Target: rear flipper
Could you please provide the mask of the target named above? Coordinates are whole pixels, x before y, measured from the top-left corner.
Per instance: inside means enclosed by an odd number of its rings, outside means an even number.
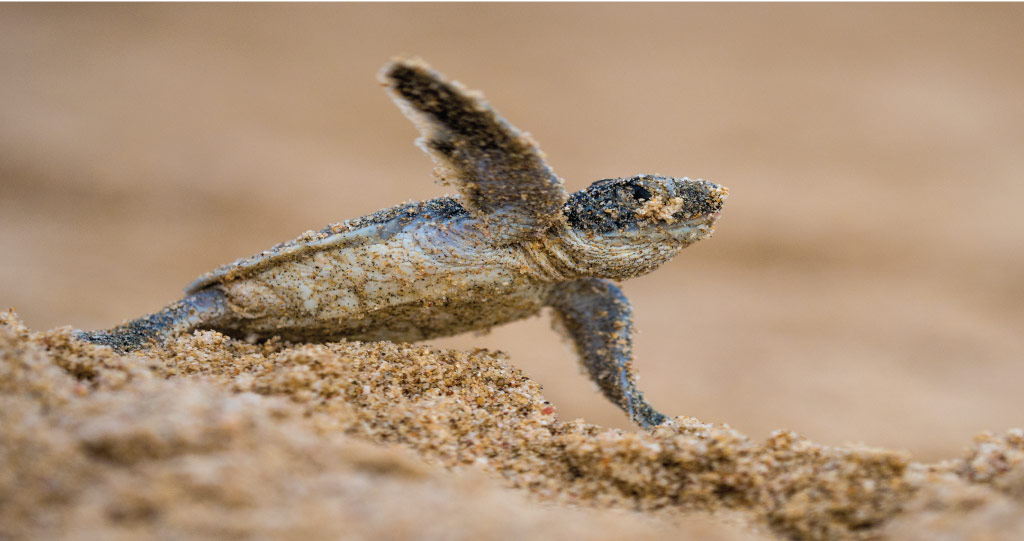
[[[159,342],[173,336],[189,332],[197,328],[207,326],[228,315],[231,312],[225,296],[219,289],[205,289],[176,302],[156,313],[139,318],[108,330],[94,331],[74,331],[74,338],[111,347],[115,350],[123,353],[143,348],[153,341]]]
[[[632,356],[631,337],[632,331],[631,308],[623,293],[610,281],[592,278],[588,278],[557,285],[547,303],[555,310],[574,342],[583,364],[606,397],[625,411],[633,422],[646,429],[664,423],[668,418],[650,406],[637,389],[631,368]]]

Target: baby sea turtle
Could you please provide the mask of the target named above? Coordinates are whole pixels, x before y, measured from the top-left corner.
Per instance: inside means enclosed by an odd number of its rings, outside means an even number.
[[[390,95],[423,134],[417,143],[436,162],[440,179],[455,186],[460,195],[404,204],[363,217],[334,224],[205,274],[186,288],[186,296],[160,311],[108,330],[75,333],[79,338],[127,352],[194,329],[210,329],[247,339],[278,336],[294,341],[364,340],[417,341],[487,328],[534,315],[550,306],[575,344],[584,366],[605,395],[644,428],[660,424],[667,418],[650,406],[636,387],[632,370],[631,307],[622,292],[609,279],[625,279],[648,273],[691,244],[711,234],[728,189],[706,181],[647,175],[601,180],[570,196],[545,160],[536,142],[503,119],[476,93],[448,80],[419,60],[402,59],[385,66],[380,76]]]

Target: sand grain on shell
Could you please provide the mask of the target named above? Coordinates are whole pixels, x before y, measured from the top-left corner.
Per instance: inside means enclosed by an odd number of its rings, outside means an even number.
[[[450,351],[388,343],[338,343],[294,346],[275,341],[252,346],[209,331],[178,338],[162,347],[125,356],[69,339],[68,329],[31,333],[9,312],[0,326],[0,537],[75,536],[74,531],[107,532],[113,537],[176,532],[193,535],[296,537],[509,538],[526,536],[608,538],[669,538],[685,534],[712,539],[771,537],[822,539],[898,537],[922,539],[961,532],[1024,533],[1024,432],[980,436],[966,456],[938,464],[916,464],[904,453],[861,447],[826,447],[781,430],[760,444],[730,428],[683,417],[650,433],[629,433],[557,418],[555,407],[544,401],[537,386],[499,353]]]

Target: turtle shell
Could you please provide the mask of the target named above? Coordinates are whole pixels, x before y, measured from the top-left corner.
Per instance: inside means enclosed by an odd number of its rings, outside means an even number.
[[[412,201],[352,220],[332,224],[318,231],[308,231],[295,239],[278,244],[267,250],[222,266],[199,277],[185,288],[185,294],[193,294],[212,285],[229,281],[268,267],[321,250],[355,247],[385,241],[411,225],[417,225],[423,221],[454,220],[470,215],[454,197],[443,197],[422,202]]]

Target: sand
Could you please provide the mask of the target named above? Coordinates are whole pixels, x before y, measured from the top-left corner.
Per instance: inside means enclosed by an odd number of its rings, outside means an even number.
[[[9,311],[0,326],[0,538],[127,538],[140,535],[293,538],[520,538],[524,536],[656,539],[689,535],[712,539],[773,538],[829,539],[920,538],[982,534],[1009,539],[1024,533],[1024,430],[978,436],[968,454],[932,465],[912,461],[906,453],[856,446],[823,446],[784,430],[759,443],[731,428],[682,416],[650,433],[628,432],[561,418],[534,383],[501,354],[484,350],[468,352],[402,344],[345,342],[317,345],[247,344],[204,330],[156,348],[126,355],[71,339],[68,327],[41,333],[30,331]]]
[[[431,163],[412,143],[417,134],[376,83],[376,72],[394,54],[417,55],[484,95],[505,117],[536,139],[570,192],[603,178],[648,173],[703,178],[731,188],[715,234],[649,275],[621,284],[635,310],[638,385],[659,411],[698,418],[676,432],[637,435],[623,414],[596,391],[545,316],[499,327],[488,334],[430,341],[438,350],[394,345],[390,353],[351,344],[252,351],[246,344],[186,342],[204,355],[129,357],[63,346],[62,332],[4,335],[2,450],[2,483],[0,537],[107,537],[143,529],[167,537],[233,532],[251,537],[428,536],[563,537],[762,538],[815,530],[905,538],[1021,537],[1017,427],[1024,425],[1024,212],[1024,62],[1024,4],[932,4],[392,4],[285,5],[1,4],[0,24],[0,310],[13,306],[29,329],[106,329],[177,300],[184,286],[203,273],[301,234],[406,201],[439,197],[452,189],[432,183]],[[529,379],[521,384],[470,371],[451,396],[422,392],[439,373],[457,374],[465,361]],[[382,411],[360,386],[401,395]],[[360,382],[343,397],[322,392],[346,376]],[[490,387],[526,393],[516,410],[507,395],[473,394]],[[341,353],[372,364],[298,362],[301,358],[330,359]],[[95,456],[82,442],[101,436],[115,448]],[[438,373],[423,373],[409,358],[435,361]],[[388,361],[380,382],[362,371]],[[491,451],[498,439],[531,444]],[[872,480],[847,493],[828,489]],[[149,458],[127,460],[142,447]]]

